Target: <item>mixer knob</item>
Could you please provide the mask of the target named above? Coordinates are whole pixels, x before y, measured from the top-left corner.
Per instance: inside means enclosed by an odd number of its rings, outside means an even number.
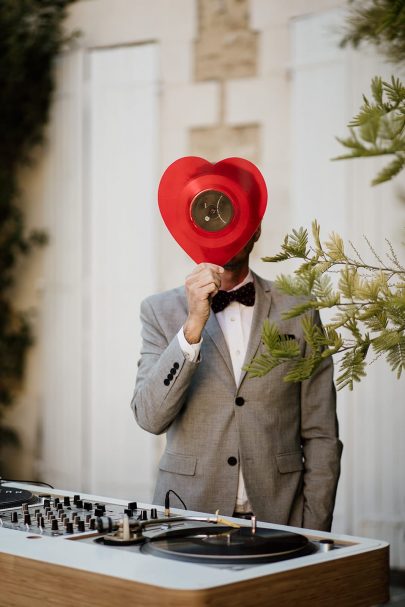
[[[84,532],[85,530],[85,525],[84,521],[79,521],[77,527],[78,525],[78,531],[80,532]]]
[[[65,528],[66,533],[72,534],[74,533],[73,524],[72,522],[68,522],[66,525],[66,530]]]
[[[29,525],[31,525],[31,517],[29,513],[25,513],[24,516],[24,524]]]
[[[58,503],[57,506],[57,510],[62,510],[63,512],[63,505],[62,503]]]
[[[93,530],[96,528],[96,520],[95,518],[91,518],[90,520],[89,527],[92,531]]]
[[[63,501],[64,506],[70,506],[70,497],[68,496],[64,496]]]
[[[22,511],[23,514],[27,512],[28,512],[28,505],[27,503],[23,503],[21,507]]]
[[[63,517],[63,524],[65,528],[69,522],[70,522],[68,517],[66,515],[64,519]]]
[[[127,508],[132,510],[136,510],[137,508],[137,502],[135,501],[131,501],[133,502],[129,502]]]
[[[44,528],[45,526],[45,521],[43,516],[39,516],[38,521],[38,527],[40,527]]]
[[[57,519],[53,519],[51,525],[51,530],[53,531],[57,531],[58,529],[58,523]]]
[[[83,508],[88,511],[92,510],[93,506],[94,505],[90,502],[84,502],[83,504]]]
[[[54,503],[54,507],[57,508],[60,501],[61,500],[57,497],[55,497],[53,503]]]
[[[51,499],[48,498],[44,499],[43,503],[43,507],[45,508],[50,507],[50,500]]]
[[[87,523],[89,522],[91,518],[91,514],[87,514],[85,518],[85,522]]]
[[[147,514],[147,510],[142,510],[141,513],[141,520],[145,520],[144,521],[148,520]]]
[[[81,508],[83,508],[83,501],[80,499],[76,501],[76,507],[80,509]]]
[[[124,510],[124,514],[125,514],[129,517],[131,518],[133,516],[133,512],[132,509],[127,508],[125,509]]]
[[[157,519],[158,517],[157,513],[157,509],[156,508],[152,508],[151,510],[151,514],[150,515],[151,519]]]
[[[77,495],[74,495],[73,499],[73,503],[76,504],[79,499],[80,501],[80,495],[76,494]]]
[[[96,508],[94,512],[94,515],[97,517],[99,517],[103,515],[103,510],[100,508]]]
[[[11,515],[11,522],[14,523],[18,523],[18,515],[17,511],[13,511]]]

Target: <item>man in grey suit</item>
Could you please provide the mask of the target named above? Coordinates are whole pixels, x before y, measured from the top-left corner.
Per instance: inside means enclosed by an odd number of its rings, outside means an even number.
[[[259,520],[321,530],[330,530],[340,467],[341,445],[338,436],[332,362],[328,357],[312,378],[299,384],[283,382],[283,364],[261,378],[248,378],[242,367],[262,350],[261,333],[264,319],[277,323],[282,333],[294,336],[301,345],[301,351],[305,355],[306,345],[299,319],[282,320],[282,312],[294,305],[295,299],[278,292],[272,284],[249,270],[249,255],[260,234],[260,227],[246,246],[224,268],[210,263],[199,264],[187,278],[185,286],[147,298],[141,305],[143,343],[134,396],[131,405],[139,426],[154,434],[166,433],[167,445],[160,462],[154,502],[163,505],[166,493],[171,488],[182,498],[188,509],[232,515],[254,513]],[[320,322],[318,314],[314,311],[314,321]]]

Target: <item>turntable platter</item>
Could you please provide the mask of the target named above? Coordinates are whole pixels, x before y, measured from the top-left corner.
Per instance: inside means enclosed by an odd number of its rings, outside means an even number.
[[[13,487],[6,487],[0,486],[0,510],[11,508],[15,508],[23,505],[24,504],[34,504],[39,502],[39,498],[33,495],[30,491]]]
[[[305,536],[295,533],[271,529],[259,528],[253,533],[251,527],[232,528],[225,526],[207,526],[190,529],[168,531],[154,538],[142,546],[142,551],[154,555],[172,559],[217,564],[251,564],[278,561],[305,555],[313,552],[317,549]]]

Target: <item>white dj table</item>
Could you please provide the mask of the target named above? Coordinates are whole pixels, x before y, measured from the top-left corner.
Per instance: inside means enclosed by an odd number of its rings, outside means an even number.
[[[245,566],[220,566],[192,563],[160,558],[129,547],[112,548],[94,542],[92,538],[98,535],[96,531],[52,536],[41,533],[33,525],[17,530],[4,525],[0,510],[0,603],[1,607],[51,605],[108,607],[121,606],[148,607],[191,607],[204,606],[217,607],[306,606],[371,606],[388,601],[389,551],[388,543],[382,541],[280,526],[258,522],[259,527],[292,531],[306,536],[312,541],[333,540],[335,548],[283,561]],[[102,502],[123,510],[126,506],[126,501],[91,495],[81,495],[82,499],[92,502]],[[62,490],[50,490],[31,485],[20,485],[32,492],[62,497],[67,496],[73,497],[74,493]],[[184,510],[172,510],[173,514],[184,515]],[[138,504],[138,508],[151,508],[150,504]],[[242,525],[250,523],[225,517]],[[200,517],[202,513],[187,512]]]

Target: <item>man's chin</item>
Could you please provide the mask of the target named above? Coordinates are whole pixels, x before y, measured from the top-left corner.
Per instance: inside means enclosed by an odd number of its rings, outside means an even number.
[[[231,271],[236,270],[242,267],[243,265],[243,261],[235,260],[231,260],[223,266],[225,270]]]

